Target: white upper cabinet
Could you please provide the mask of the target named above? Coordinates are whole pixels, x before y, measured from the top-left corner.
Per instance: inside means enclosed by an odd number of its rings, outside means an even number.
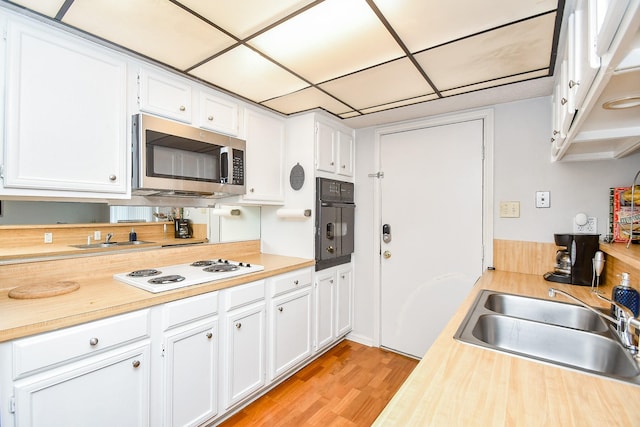
[[[269,114],[246,109],[245,114],[246,148],[246,194],[242,201],[281,204],[284,200],[284,160],[285,127],[284,120]]]
[[[239,135],[239,105],[233,101],[227,100],[206,92],[200,92],[200,118],[199,123],[200,127],[234,136]]]
[[[127,166],[128,160],[126,94],[126,63],[99,46],[60,32],[55,32],[17,20],[8,20],[6,66],[5,134],[3,167],[4,187],[1,194],[30,196],[123,198],[128,197],[129,179]]]
[[[352,134],[344,130],[321,121],[317,121],[315,130],[316,158],[316,170],[319,172],[327,172],[330,176],[335,174],[349,177],[353,177],[353,153],[354,147]]]
[[[191,85],[181,79],[175,78],[162,74],[150,72],[143,68],[138,75],[139,93],[138,98],[140,110],[161,116],[181,121],[186,123],[191,124],[192,120],[192,92]]]

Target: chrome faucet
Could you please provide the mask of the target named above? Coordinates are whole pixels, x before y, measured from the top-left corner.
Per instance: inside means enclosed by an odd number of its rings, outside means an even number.
[[[112,233],[108,233],[107,235],[106,233],[105,242],[107,244],[109,244],[111,239],[113,236],[113,234]]]
[[[591,292],[601,299],[612,304],[616,309],[617,319],[614,318],[590,306],[581,300],[566,292],[555,288],[549,288],[549,297],[553,297],[558,293],[574,301],[612,323],[616,326],[617,333],[623,345],[635,356],[638,352],[638,346],[634,345],[632,329],[633,328],[640,332],[640,320],[634,317],[633,312],[626,307],[610,299],[605,297],[597,291]]]

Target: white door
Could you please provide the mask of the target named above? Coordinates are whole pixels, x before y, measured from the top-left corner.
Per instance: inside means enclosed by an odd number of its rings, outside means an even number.
[[[421,358],[441,331],[482,273],[483,203],[483,121],[478,119],[464,122],[423,128],[382,135],[380,140],[381,170],[385,174],[381,181],[381,223],[390,225],[390,238],[389,242],[381,241],[381,345],[390,349]]]

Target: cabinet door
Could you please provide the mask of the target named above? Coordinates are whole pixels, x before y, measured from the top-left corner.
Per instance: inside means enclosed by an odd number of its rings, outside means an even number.
[[[46,32],[15,22],[10,22],[8,35],[7,94],[6,125],[4,184],[6,188],[73,191],[100,194],[95,197],[125,198],[128,187],[127,164],[128,154],[126,100],[126,64],[96,46],[80,40]],[[91,197],[91,194],[65,193],[71,196]]]
[[[207,93],[200,93],[200,127],[235,136],[239,134],[239,108],[238,104],[228,100],[222,99]]]
[[[95,427],[130,426],[144,426],[149,424],[149,346],[145,345],[125,350],[120,350],[93,357],[71,365],[49,371],[15,382],[15,426],[85,426],[90,425]]]
[[[141,111],[148,112],[187,123],[192,123],[192,100],[191,87],[187,84],[179,80],[141,70],[139,76],[139,107]]]
[[[576,2],[576,9],[573,15],[573,26],[569,35],[569,48],[574,58],[572,63],[573,67],[571,72],[569,81],[570,89],[570,95],[573,96],[576,110],[580,111],[587,93],[600,67],[600,58],[596,53],[597,25],[597,9],[596,0],[580,0]]]
[[[353,139],[351,135],[341,131],[337,131],[338,150],[339,156],[338,154],[339,163],[338,174],[346,176],[353,176]]]
[[[217,320],[208,319],[203,321],[188,325],[165,335],[165,401],[163,405],[165,411],[165,425],[172,426],[198,425],[215,415],[217,411],[217,393],[218,339]]]
[[[320,274],[316,277],[314,288],[315,296],[315,350],[320,349],[334,341],[334,303],[335,273],[331,271],[330,273]]]
[[[334,135],[334,129],[322,122],[316,122],[316,129],[315,140],[316,148],[316,169],[319,171],[323,171],[332,173],[336,173],[336,155]]]
[[[246,175],[246,194],[244,199],[249,201],[284,202],[284,169],[283,165],[284,143],[284,122],[276,118],[250,110],[245,111],[246,119]]]
[[[304,291],[285,295],[271,301],[272,325],[270,337],[271,353],[271,364],[270,379],[274,379],[311,355],[311,288],[307,287]]]
[[[352,308],[353,304],[352,300],[353,290],[352,271],[350,267],[346,269],[338,269],[337,274],[336,301],[336,338],[344,335],[351,331],[352,327]]]
[[[228,362],[227,371],[227,392],[226,409],[265,385],[265,308],[263,304],[252,308],[230,312],[227,324],[227,358]]]

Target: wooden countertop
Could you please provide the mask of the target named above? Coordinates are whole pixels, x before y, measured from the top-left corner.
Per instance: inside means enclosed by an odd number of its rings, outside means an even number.
[[[453,336],[480,290],[487,289],[546,298],[549,286],[564,290],[594,306],[607,307],[605,303],[589,294],[591,288],[546,282],[540,276],[494,271],[489,271],[484,274],[416,368],[375,422],[375,426],[578,426],[640,426],[640,387],[575,371],[468,345],[454,340]],[[602,291],[610,294],[611,287],[602,287]]]
[[[79,260],[68,260],[30,263],[23,266],[3,266],[0,270],[0,289],[0,314],[0,342],[53,330],[152,306],[265,278],[316,264],[314,260],[265,254],[257,252],[249,253],[239,252],[242,261],[265,266],[262,271],[233,278],[154,294],[112,279],[113,274],[132,270],[134,264],[142,268],[183,263],[200,259],[219,258],[228,245],[216,250],[221,245],[196,245],[188,248],[167,248],[142,252],[136,255],[122,254],[101,257],[82,258],[82,263],[101,262],[103,268],[96,273],[85,272],[70,278],[80,284],[80,289],[71,293],[47,298],[23,300],[8,298],[8,291],[23,281],[31,282],[30,274],[38,277],[34,271],[40,268],[60,265],[59,270],[45,272],[52,282],[64,278],[64,270],[69,268],[70,263],[75,263],[77,271],[83,269],[77,267]],[[16,268],[24,269],[16,275]],[[130,259],[138,256],[139,262]],[[230,254],[225,258],[234,259]]]

